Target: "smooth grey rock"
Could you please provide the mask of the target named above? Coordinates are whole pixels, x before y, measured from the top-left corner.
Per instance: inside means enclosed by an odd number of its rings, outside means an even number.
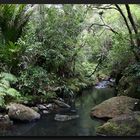
[[[139,99],[137,99],[125,96],[120,96],[116,97],[113,97],[107,100],[106,100],[100,104],[95,106],[95,107],[92,108],[90,115],[91,117],[104,118],[102,119],[107,118],[109,118],[107,119],[113,118],[125,113],[131,113],[136,107],[138,101],[139,103]]]
[[[79,115],[66,115],[56,114],[54,120],[59,121],[63,121],[61,122],[66,121],[79,118]]]
[[[43,110],[43,114],[49,114],[50,112],[46,110]]]
[[[38,110],[46,110],[47,109],[45,105],[40,104],[36,106],[40,109]]]
[[[59,106],[65,108],[70,108],[70,105],[67,104],[61,101],[57,100],[53,100],[54,102],[55,103]]]
[[[12,119],[23,121],[32,121],[38,119],[40,119],[40,114],[35,111],[32,109],[28,107],[21,104],[13,103],[11,103],[11,104],[7,106],[8,110],[8,114],[11,120]]]
[[[13,126],[13,121],[11,121],[8,115],[0,115],[0,129],[1,131],[6,130],[10,128],[11,128],[12,124]]]

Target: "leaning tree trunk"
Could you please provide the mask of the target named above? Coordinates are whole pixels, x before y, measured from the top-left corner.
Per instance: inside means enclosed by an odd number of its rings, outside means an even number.
[[[138,36],[138,30],[136,26],[136,24],[133,18],[132,14],[130,10],[130,8],[128,4],[125,4],[128,16],[128,18],[131,24],[136,36],[137,36],[136,43],[137,41],[137,47],[140,47],[140,38]]]
[[[126,17],[122,10],[119,6],[120,5],[116,4],[115,5],[120,14],[123,18],[126,26],[128,30],[130,39],[131,46],[130,46],[134,55],[134,56],[137,62],[138,61],[140,60],[140,59],[138,54],[135,49],[136,46],[132,36],[133,34],[133,33],[128,22]],[[134,24],[134,19],[133,21],[132,14],[131,15],[130,10],[127,4],[127,11],[129,14],[129,19],[130,17],[129,21],[130,20],[130,18],[132,23],[130,24]],[[134,26],[133,28],[135,28]]]

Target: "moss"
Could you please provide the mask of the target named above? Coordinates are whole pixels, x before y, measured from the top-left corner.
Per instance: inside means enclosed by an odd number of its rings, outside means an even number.
[[[97,128],[97,133],[102,134],[109,136],[128,136],[135,135],[137,131],[137,128],[133,127],[133,125],[125,123],[124,125],[124,123],[118,124],[114,122],[108,122],[104,124],[104,125]]]
[[[97,128],[97,133],[101,134],[110,135],[116,135],[117,132],[119,132],[119,128],[118,125],[117,125],[114,123],[107,122],[107,123],[104,124],[104,125]]]
[[[126,77],[123,76],[119,82],[118,89],[118,95],[120,96],[121,95],[128,96],[133,98],[137,98],[140,99],[140,98],[139,83],[138,85],[139,81],[136,77],[134,77],[130,76]]]

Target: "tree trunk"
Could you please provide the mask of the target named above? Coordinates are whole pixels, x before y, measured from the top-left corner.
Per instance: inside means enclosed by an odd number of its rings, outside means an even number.
[[[132,14],[130,10],[130,8],[128,4],[125,4],[128,16],[128,18],[130,22],[135,33],[137,37],[136,41],[137,43],[137,47],[139,47],[140,45],[140,40],[138,36],[138,29],[137,28],[134,20]]]
[[[129,34],[131,46],[130,46],[134,55],[134,56],[137,62],[138,60],[139,62],[139,56],[137,52],[135,51],[135,47],[136,47],[135,43],[132,37],[132,31],[130,27],[126,17],[121,9],[118,4],[115,4],[115,5],[117,8],[119,12],[123,18],[127,27]],[[128,7],[127,6],[127,8],[128,8]],[[130,10],[130,9],[129,8],[129,10]],[[131,14],[131,13],[130,12],[130,14]],[[133,18],[132,17],[132,19],[133,19]]]
[[[102,56],[101,56],[98,63],[95,68],[93,72],[88,76],[86,77],[90,77],[95,73],[102,62],[103,60]]]

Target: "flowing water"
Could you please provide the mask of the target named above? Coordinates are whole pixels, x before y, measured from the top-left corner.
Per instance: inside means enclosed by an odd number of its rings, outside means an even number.
[[[103,121],[95,119],[91,119],[89,113],[90,115],[90,112],[91,108],[109,98],[113,97],[114,95],[114,89],[112,88],[101,88],[95,87],[97,88],[92,87],[82,91],[81,96],[76,99],[76,107],[77,113],[80,117],[74,120],[70,120],[65,122],[59,122],[54,120],[54,114],[49,114],[42,116],[42,118],[36,122],[28,123],[21,124],[21,123],[14,124],[13,128],[11,130],[7,131],[1,135],[20,136],[96,136],[96,128],[102,124],[103,124]]]

